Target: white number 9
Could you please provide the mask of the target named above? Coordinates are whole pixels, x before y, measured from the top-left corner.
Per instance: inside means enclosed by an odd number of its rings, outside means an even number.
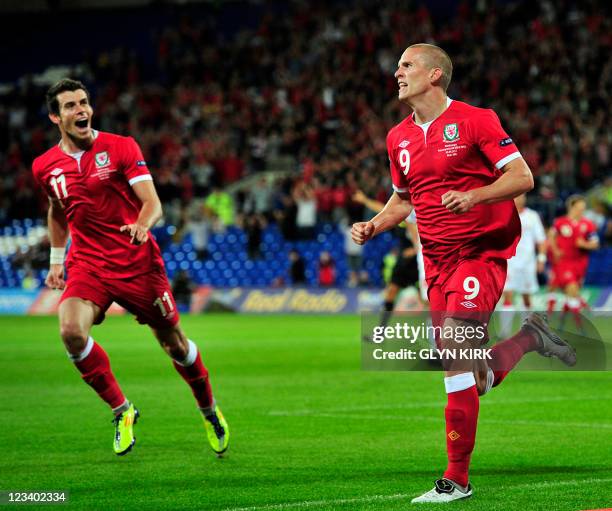
[[[399,162],[401,167],[402,167],[404,175],[407,175],[409,170],[410,164],[410,155],[408,151],[409,150],[403,149],[399,154]]]
[[[467,294],[463,295],[465,299],[470,300],[474,298],[479,294],[480,288],[480,283],[476,277],[470,276],[471,277],[466,277],[463,283],[463,287]]]

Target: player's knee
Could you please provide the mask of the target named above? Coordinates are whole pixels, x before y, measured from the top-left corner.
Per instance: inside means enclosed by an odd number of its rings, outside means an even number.
[[[182,360],[187,356],[189,348],[186,337],[178,325],[168,329],[156,329],[154,332],[162,348],[175,360]]]
[[[69,321],[61,322],[60,329],[60,335],[68,351],[72,353],[78,353],[84,349],[86,345],[88,337],[88,332],[77,322]]]
[[[482,373],[476,372],[474,373],[475,377],[477,391],[479,396],[486,394],[488,390],[486,372],[483,376]]]

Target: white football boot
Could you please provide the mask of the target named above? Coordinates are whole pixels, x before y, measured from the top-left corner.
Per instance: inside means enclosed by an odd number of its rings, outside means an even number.
[[[576,352],[571,346],[550,329],[547,320],[546,315],[539,313],[532,313],[523,322],[523,329],[528,329],[535,333],[539,342],[538,353],[546,357],[550,357],[555,356],[567,366],[574,366],[576,363]]]
[[[411,501],[413,503],[445,503],[470,497],[473,493],[471,483],[465,488],[446,478],[435,480],[435,485],[433,489],[416,498]]]

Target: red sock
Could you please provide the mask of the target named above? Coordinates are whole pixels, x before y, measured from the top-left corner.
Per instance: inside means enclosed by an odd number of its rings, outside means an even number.
[[[81,373],[83,380],[95,390],[100,397],[114,409],[122,405],[126,400],[124,395],[119,386],[111,369],[109,358],[103,348],[90,337],[84,351],[78,356],[71,356],[71,358],[77,368]]]
[[[567,301],[566,306],[569,312],[571,312],[574,318],[575,323],[578,328],[582,327],[581,311],[585,302],[580,298],[571,298]]]
[[[553,294],[549,294],[549,296],[547,302],[547,312],[549,315],[554,311],[556,303],[556,298]]]
[[[492,348],[491,355],[491,359],[489,362],[489,368],[493,371],[494,377],[493,386],[498,386],[521,359],[525,353],[533,351],[537,348],[538,344],[534,335],[527,331],[521,330],[514,336],[497,344]]]
[[[190,351],[186,360],[193,358],[193,349],[196,352],[195,361],[186,366],[174,361],[173,364],[175,368],[191,388],[194,396],[198,404],[199,408],[204,409],[210,408],[214,403],[212,391],[209,380],[209,374],[207,368],[203,365],[200,354],[196,346],[193,342],[189,341]]]
[[[479,399],[473,373],[464,373],[456,376],[445,378],[448,396],[448,402],[445,410],[446,426],[446,435],[448,464],[443,476],[463,486],[467,486],[470,459],[475,443],[476,431],[479,407]],[[461,390],[452,390],[456,388]]]
[[[581,309],[585,310],[589,310],[590,308],[588,302],[581,296],[579,296],[578,301],[579,299]]]

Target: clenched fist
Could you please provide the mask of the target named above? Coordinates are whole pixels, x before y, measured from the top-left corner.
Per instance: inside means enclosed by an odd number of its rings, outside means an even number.
[[[64,268],[63,264],[51,264],[49,271],[45,280],[45,284],[52,289],[65,289]]]
[[[361,245],[365,244],[374,234],[375,228],[374,224],[370,221],[366,222],[360,222],[353,224],[351,231],[351,235],[352,239],[356,244]]]
[[[442,195],[442,205],[455,214],[465,213],[471,209],[476,205],[475,197],[472,191],[464,192],[451,190]]]

